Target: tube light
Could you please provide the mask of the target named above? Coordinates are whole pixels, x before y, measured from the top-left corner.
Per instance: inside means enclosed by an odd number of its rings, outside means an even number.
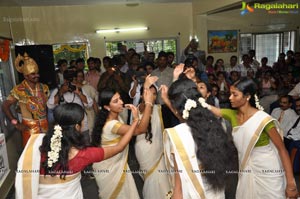
[[[134,28],[120,28],[110,29],[96,30],[96,33],[104,33],[119,32],[125,32],[136,31],[147,30],[150,28],[146,27],[138,27]]]

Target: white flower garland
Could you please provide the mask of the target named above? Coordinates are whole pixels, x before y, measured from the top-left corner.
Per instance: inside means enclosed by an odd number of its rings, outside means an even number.
[[[48,152],[48,167],[52,167],[54,163],[56,163],[58,161],[59,157],[59,153],[61,149],[61,143],[62,133],[62,129],[59,125],[55,125],[54,129],[54,133],[51,138],[51,142],[50,145],[51,151]]]
[[[185,104],[185,109],[184,107],[182,118],[184,119],[188,119],[189,115],[189,110],[190,112],[191,108],[196,108],[197,106],[196,101],[189,99],[188,98]]]
[[[171,199],[173,195],[173,193],[171,189],[170,191],[166,193],[166,198],[164,199]]]
[[[201,96],[198,100],[198,101],[201,105],[202,107],[207,109],[210,110],[211,108],[211,107],[207,102],[206,104],[206,100],[202,97]]]
[[[265,109],[259,104],[259,100],[257,95],[256,94],[254,95],[255,101],[255,105],[257,109],[262,111]]]

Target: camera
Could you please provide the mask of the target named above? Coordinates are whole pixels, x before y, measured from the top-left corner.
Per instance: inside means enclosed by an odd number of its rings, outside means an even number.
[[[74,85],[70,82],[68,84],[68,89],[71,93],[72,92],[76,90],[76,86]]]
[[[137,71],[135,72],[136,80],[137,80],[139,84],[141,84],[145,82],[146,74],[146,72],[142,71]]]

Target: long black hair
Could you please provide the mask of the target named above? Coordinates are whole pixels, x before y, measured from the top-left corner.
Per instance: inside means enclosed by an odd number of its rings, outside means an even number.
[[[116,91],[112,89],[106,88],[108,89],[105,89],[100,93],[98,103],[101,108],[96,117],[94,127],[92,133],[92,142],[91,142],[93,146],[100,146],[101,144],[101,137],[103,128],[106,122],[107,118],[110,112],[103,107],[109,105],[112,98],[116,93]]]
[[[42,166],[45,170],[45,175],[49,174],[53,176],[59,173],[61,178],[65,178],[65,176],[68,172],[69,168],[68,166],[69,156],[69,151],[72,146],[78,149],[83,149],[89,146],[89,143],[86,142],[82,133],[75,128],[76,125],[80,125],[84,118],[85,113],[83,108],[79,105],[75,103],[66,103],[68,104],[63,104],[56,107],[53,112],[55,123],[55,125],[59,125],[62,129],[61,145],[61,149],[59,153],[59,157],[58,162],[54,163],[52,167],[48,167],[48,152],[51,151],[51,139],[54,133],[54,127],[50,128],[44,138],[42,144],[40,148],[41,153],[46,155],[46,158],[44,162],[42,162]]]
[[[147,128],[147,132],[145,134],[145,139],[150,142],[151,145],[152,143],[152,136],[153,138],[152,130],[152,126],[151,122],[152,112],[150,117],[149,121],[150,120]],[[143,96],[144,91],[144,87],[142,86],[140,90],[141,96]],[[154,88],[156,92],[157,95],[157,87],[154,85],[152,85],[148,88],[151,89],[149,88]],[[141,97],[140,99],[140,103],[145,102],[143,98]]]
[[[249,102],[252,107],[257,108],[255,102],[255,95],[257,92],[257,86],[255,82],[251,79],[246,78],[242,78],[242,79],[238,81],[234,84],[232,85],[235,87],[240,91],[242,92],[244,96],[250,96]]]
[[[208,182],[214,190],[224,189],[225,185],[229,183],[233,179],[229,177],[226,171],[238,171],[238,160],[237,151],[232,141],[228,137],[221,125],[220,121],[208,110],[204,108],[199,104],[198,100],[201,95],[197,90],[196,84],[192,81],[188,79],[181,79],[173,83],[169,88],[168,95],[172,105],[180,114],[182,114],[187,98],[196,101],[198,107],[190,109],[188,118],[186,121],[187,125],[191,128],[191,132],[196,146],[196,157],[199,159],[205,170],[214,171],[214,173],[203,173]]]

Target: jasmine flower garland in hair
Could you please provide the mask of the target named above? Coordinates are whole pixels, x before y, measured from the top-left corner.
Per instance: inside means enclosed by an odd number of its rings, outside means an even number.
[[[61,143],[62,133],[62,129],[59,125],[55,125],[54,129],[54,133],[51,138],[51,142],[50,145],[51,151],[48,152],[48,167],[52,167],[54,163],[56,163],[58,161],[59,157],[59,153],[61,149]]]
[[[211,108],[211,104],[210,106],[207,102],[206,104],[206,100],[202,97],[201,96],[198,100],[199,104],[200,103],[202,107],[207,109],[210,110]]]
[[[256,108],[262,111],[265,109],[259,104],[259,100],[257,95],[255,94],[254,96],[255,100],[255,104]]]
[[[173,195],[173,192],[171,190],[167,193],[166,194],[166,198],[164,199],[171,199]]]
[[[185,104],[185,109],[184,107],[182,118],[184,119],[188,119],[189,115],[189,110],[190,112],[191,108],[196,108],[197,106],[196,101],[189,99],[188,98]]]

